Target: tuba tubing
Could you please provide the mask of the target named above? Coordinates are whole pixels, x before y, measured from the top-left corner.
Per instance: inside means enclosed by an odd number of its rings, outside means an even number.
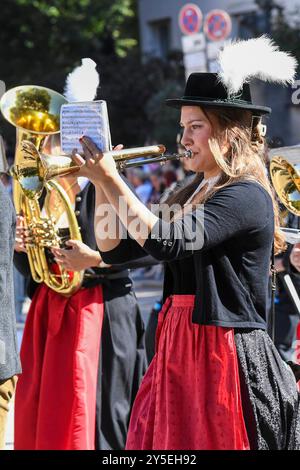
[[[290,147],[286,147],[270,150],[270,174],[274,188],[280,200],[287,209],[292,213],[300,217],[300,146],[294,146]]]

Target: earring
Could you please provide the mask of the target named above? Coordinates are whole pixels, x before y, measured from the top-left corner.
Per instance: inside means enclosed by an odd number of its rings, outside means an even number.
[[[260,116],[252,116],[252,121],[251,126],[252,132],[253,130],[256,126],[260,137],[265,137],[267,130],[267,126],[264,124],[262,124],[262,117]]]
[[[258,127],[259,127],[259,131],[261,136],[264,137],[265,137],[267,130],[267,126],[264,124],[260,123]]]

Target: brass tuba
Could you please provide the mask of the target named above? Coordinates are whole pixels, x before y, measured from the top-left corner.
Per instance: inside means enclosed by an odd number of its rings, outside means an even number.
[[[287,209],[295,215],[300,216],[300,145],[298,146],[284,147],[270,150],[269,154],[270,160],[270,174],[274,188],[280,200]]]
[[[60,131],[60,106],[68,101],[60,94],[47,88],[29,85],[16,87],[7,91],[0,100],[0,109],[5,119],[16,127],[16,144],[15,159],[12,173],[14,177],[13,194],[16,212],[24,216],[29,241],[26,245],[31,272],[34,281],[39,283],[43,282],[53,290],[63,295],[70,295],[80,288],[83,277],[83,272],[70,272],[60,267],[49,259],[50,252],[46,253],[49,248],[56,246],[63,246],[64,240],[69,238],[81,240],[80,230],[68,195],[64,189],[54,179],[41,186],[38,175],[32,175],[27,181],[38,183],[40,191],[26,191],[21,179],[23,169],[28,166],[24,158],[23,142],[29,142],[37,149],[41,151],[49,139]],[[51,213],[49,203],[50,195],[54,190],[57,213],[65,213],[67,217],[67,227],[63,230],[56,227],[57,220]],[[44,205],[46,216],[42,216],[38,200],[44,186],[46,190],[46,195]]]
[[[284,147],[270,150],[269,154],[270,162],[270,174],[274,188],[280,200],[288,211],[300,217],[300,145],[296,146]],[[286,273],[282,275],[282,280],[295,308],[300,315],[300,300],[299,295],[295,287],[290,274]],[[281,229],[284,233],[287,241],[292,244],[299,243],[299,239],[298,230],[289,228],[281,227]]]

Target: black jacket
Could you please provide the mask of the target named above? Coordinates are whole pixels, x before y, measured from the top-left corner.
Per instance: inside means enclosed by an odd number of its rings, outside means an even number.
[[[268,287],[271,251],[274,234],[274,218],[271,196],[258,184],[251,181],[242,181],[221,189],[204,205],[204,211],[200,209],[192,212],[183,219],[169,223],[160,219],[153,229],[142,249],[133,239],[122,240],[116,248],[108,252],[100,253],[105,263],[125,262],[148,253],[157,259],[173,263],[179,260],[182,264],[185,259],[189,262],[192,255],[194,269],[191,275],[195,281],[195,292],[196,298],[192,321],[199,324],[246,328],[266,328]],[[165,278],[164,297],[174,294],[174,281],[167,270]],[[197,233],[197,237],[193,239],[193,233]],[[203,238],[201,245],[201,233]]]

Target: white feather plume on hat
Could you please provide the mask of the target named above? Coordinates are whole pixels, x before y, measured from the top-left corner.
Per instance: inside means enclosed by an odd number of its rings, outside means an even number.
[[[89,101],[93,101],[96,96],[98,85],[99,87],[99,75],[96,69],[96,63],[92,59],[88,58],[83,58],[81,61],[83,64],[75,68],[67,77],[64,91],[64,95],[69,102]]]
[[[247,40],[231,42],[220,51],[218,59],[220,70],[218,74],[219,79],[227,89],[229,96],[236,95],[242,88],[243,84],[254,78],[258,78],[264,81],[280,83],[284,85],[290,84],[294,81],[297,65],[296,59],[287,52],[280,51],[278,46],[269,37],[265,36]]]

